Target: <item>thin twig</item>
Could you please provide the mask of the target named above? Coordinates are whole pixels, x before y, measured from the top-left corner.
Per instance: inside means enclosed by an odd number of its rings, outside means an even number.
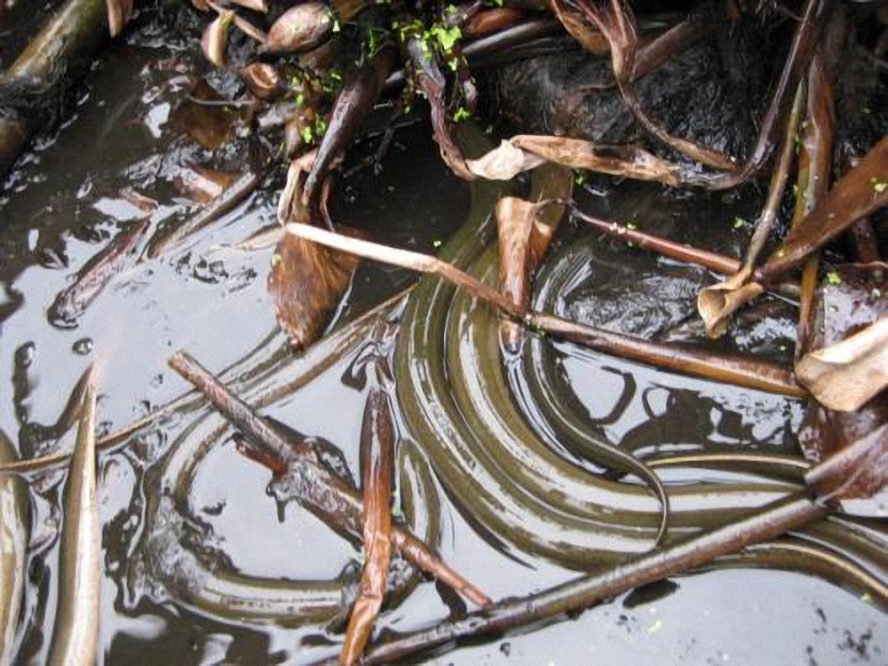
[[[290,224],[286,226],[287,232],[353,254],[417,271],[434,274],[460,287],[501,312],[538,330],[580,343],[594,350],[702,377],[794,397],[805,397],[806,393],[795,381],[791,371],[776,364],[703,352],[684,345],[650,342],[623,334],[611,332],[570,321],[557,316],[529,311],[525,312],[505,295],[444,261],[428,255],[389,247],[329,232],[309,225]]]

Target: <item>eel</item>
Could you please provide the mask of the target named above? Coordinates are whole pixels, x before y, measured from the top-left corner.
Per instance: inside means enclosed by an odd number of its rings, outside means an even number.
[[[296,580],[254,576],[235,570],[224,555],[201,541],[210,536],[209,530],[189,514],[189,490],[204,457],[224,440],[231,428],[220,414],[205,409],[205,402],[199,399],[182,408],[177,415],[184,425],[162,459],[150,470],[143,485],[154,490],[147,494],[143,541],[139,549],[142,560],[129,567],[129,586],[138,584],[137,576],[144,575],[178,604],[204,614],[230,621],[291,625],[336,621],[343,614],[344,590],[352,582],[344,575],[328,580]],[[262,352],[274,346],[278,338],[267,339],[251,356],[250,367],[244,367],[239,382],[241,397],[259,410],[283,400],[344,356],[355,353],[370,337],[378,318],[387,316],[402,300],[397,298],[372,317],[363,317],[339,330],[301,356]],[[439,510],[430,470],[415,444],[400,440],[397,463],[402,513],[408,530],[433,549],[440,539]],[[390,576],[389,604],[404,599],[421,579],[417,572],[398,559]]]
[[[558,455],[558,431],[547,437],[531,428],[510,391],[509,368],[500,362],[497,315],[491,309],[435,277],[423,277],[415,289],[403,317],[394,362],[398,400],[407,431],[422,446],[444,488],[465,517],[514,557],[538,556],[568,568],[588,571],[611,565],[628,555],[652,548],[657,535],[658,502],[643,486],[603,478]],[[667,488],[672,506],[666,543],[678,537],[731,522],[798,489],[797,483],[762,473],[736,482],[684,484]],[[495,228],[491,213],[504,185],[480,181],[472,183],[472,208],[466,223],[443,248],[440,257],[492,286],[496,278]],[[595,439],[588,425],[576,420],[569,425],[588,439]],[[873,550],[880,564],[887,559]],[[829,538],[842,539],[838,529]]]
[[[551,422],[549,431],[536,430],[516,403],[510,373],[528,371],[520,357],[515,364],[501,362],[498,317],[490,309],[434,277],[422,278],[408,297],[394,351],[393,366],[401,440],[398,464],[400,492],[408,527],[433,548],[440,538],[439,509],[434,475],[469,522],[519,561],[540,557],[574,570],[599,570],[655,545],[662,512],[657,498],[645,485],[608,479],[562,457],[558,451],[573,436],[590,456],[611,447],[571,410],[540,410]],[[163,458],[150,470],[143,487],[158,489],[147,497],[141,552],[142,571],[180,605],[226,621],[292,624],[333,621],[341,614],[344,580],[300,581],[254,577],[236,571],[210,548],[193,549],[203,527],[188,516],[188,491],[203,458],[230,430],[220,415],[205,410],[203,401],[194,401],[177,413],[181,427]],[[885,527],[831,516],[790,539],[763,545],[718,565],[795,568],[865,592],[881,602],[888,599],[888,532]],[[752,455],[738,482],[666,485],[672,507],[666,541],[730,522],[799,489],[804,469],[794,457]],[[347,325],[297,357],[272,351],[279,340],[273,336],[236,365],[238,392],[258,410],[279,402],[345,355],[354,354],[371,336],[375,316]],[[478,180],[471,184],[472,206],[464,226],[442,250],[443,257],[493,285],[497,277],[493,207],[509,185]],[[395,602],[409,593],[417,579],[396,573]],[[718,467],[718,460],[696,455],[692,466]],[[537,354],[545,341],[533,339],[523,353]],[[469,144],[484,142],[481,132],[474,132]]]

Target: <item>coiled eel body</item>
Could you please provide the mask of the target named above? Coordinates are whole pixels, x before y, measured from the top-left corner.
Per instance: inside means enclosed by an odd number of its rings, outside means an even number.
[[[515,399],[514,373],[531,374],[541,363],[547,340],[529,339],[524,358],[504,365],[500,353],[498,318],[492,310],[435,277],[423,278],[409,296],[394,352],[393,367],[401,427],[409,441],[402,441],[399,457],[400,496],[408,527],[434,549],[441,533],[432,472],[473,526],[487,532],[501,548],[520,560],[541,557],[574,570],[596,570],[653,546],[662,510],[656,497],[643,485],[604,478],[561,456],[557,450],[595,451],[600,437],[581,415],[545,393],[553,384],[542,375],[523,379],[547,421],[544,428],[532,426]],[[224,620],[289,624],[330,621],[341,614],[344,580],[316,581],[277,580],[244,575],[193,549],[187,518],[188,492],[203,457],[230,431],[224,420],[197,399],[178,413],[182,426],[164,457],[150,471],[145,486],[157,490],[147,493],[141,557],[144,573],[180,604]],[[888,607],[888,533],[876,523],[830,518],[793,537],[757,546],[717,565],[798,569],[862,591]],[[686,484],[668,487],[671,505],[669,540],[725,523],[798,489],[804,467],[798,460],[757,454],[745,462],[743,482]],[[259,410],[280,401],[368,339],[375,318],[347,325],[298,357],[291,357],[273,336],[230,370],[235,390]],[[464,226],[443,248],[442,257],[492,285],[496,279],[495,227],[491,215],[497,200],[507,189],[501,183],[472,183],[472,206]],[[416,582],[416,576],[397,575],[394,596],[404,596]],[[693,464],[717,464],[700,455]],[[535,307],[546,308],[552,304],[543,298]]]
[[[654,544],[659,513],[658,502],[644,486],[602,478],[561,457],[556,451],[565,445],[531,428],[525,414],[517,407],[499,347],[497,316],[492,309],[434,276],[421,279],[404,314],[395,357],[395,373],[402,416],[413,438],[422,445],[448,494],[473,525],[479,526],[513,556],[534,555],[576,570],[593,570],[616,562],[628,554],[649,549]],[[799,487],[789,479],[800,476],[774,459],[772,475],[745,476],[743,482],[682,484],[669,489],[671,508],[669,539],[728,522]],[[497,254],[493,243],[496,233],[492,213],[497,198],[504,193],[501,184],[472,183],[472,209],[466,224],[443,249],[441,257],[489,284],[495,284]],[[594,440],[597,435],[578,416],[561,413],[548,430],[551,437]],[[884,536],[876,532],[870,553],[881,567],[888,565],[885,555],[877,553]],[[539,345],[548,343],[536,339],[523,352],[539,354]],[[761,549],[744,561],[760,563],[767,559]],[[843,541],[842,529],[831,527],[829,539]]]

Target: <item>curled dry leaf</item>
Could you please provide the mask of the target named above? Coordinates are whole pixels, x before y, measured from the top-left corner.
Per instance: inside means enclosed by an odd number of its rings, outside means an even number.
[[[24,480],[16,476],[0,476],[0,533],[3,537],[0,541],[0,663],[11,663],[16,632],[27,574],[25,563],[26,551],[28,544],[28,490]],[[16,460],[15,449],[4,433],[0,430],[0,463],[8,463]]]
[[[819,290],[814,321],[818,322],[813,332],[810,349],[814,350],[827,349],[845,340],[879,320],[888,317],[888,299],[884,299],[884,263],[874,265],[841,265],[830,272],[830,278],[822,283]],[[803,455],[818,462],[852,444],[888,422],[888,393],[882,392],[863,404],[855,412],[834,411],[815,403],[811,404],[798,431],[798,439]]]
[[[208,12],[210,9],[209,1],[205,0],[191,0],[191,5],[196,9],[201,12]]]
[[[807,354],[796,364],[796,374],[800,383],[810,390],[820,403],[831,409],[848,412],[857,410],[888,385],[888,316],[883,316],[874,324],[842,341]]]
[[[230,10],[221,10],[217,17],[204,30],[201,41],[201,46],[203,53],[208,60],[218,68],[224,68],[226,63],[225,55],[227,44],[228,29],[234,17],[234,12]]]
[[[742,270],[722,282],[703,289],[699,292],[697,300],[697,308],[703,320],[707,335],[711,338],[719,338],[726,332],[731,315],[744,305],[753,300],[763,293],[764,289],[761,285],[755,282],[747,282],[750,275],[750,270]]]
[[[361,431],[361,456],[363,503],[363,553],[365,557],[359,595],[353,607],[340,657],[340,664],[357,663],[368,641],[385,595],[391,555],[392,518],[391,514],[392,486],[394,475],[394,432],[390,402],[383,388],[377,384],[371,388],[366,402]]]
[[[116,37],[122,32],[128,21],[132,13],[133,7],[133,0],[106,0],[106,4],[109,27],[109,31],[111,38]]]
[[[536,204],[514,197],[509,196],[501,198],[495,209],[498,233],[499,261],[498,277],[499,289],[522,311],[526,311],[530,302],[532,273],[535,267],[530,252],[530,240],[535,224],[537,214],[546,202]],[[504,348],[513,353],[518,351],[522,338],[522,329],[514,322],[505,320],[500,323],[500,340]]]
[[[272,53],[290,53],[307,51],[317,46],[327,38],[332,31],[335,19],[331,9],[321,2],[305,2],[289,9],[277,19],[269,31],[266,46],[267,50]]]
[[[501,145],[475,160],[466,160],[466,164],[471,172],[480,177],[489,180],[510,180],[517,175],[545,163],[545,159],[525,152],[515,147],[510,141],[502,140]]]
[[[258,98],[267,101],[273,101],[282,95],[286,88],[285,83],[275,67],[266,63],[252,63],[240,69],[238,74],[253,95]]]
[[[472,175],[490,179],[506,180],[523,171],[534,168],[547,161],[570,168],[583,169],[628,178],[658,182],[677,188],[685,178],[680,168],[638,147],[601,145],[585,140],[554,136],[517,135],[477,160],[468,161],[467,166]]]
[[[280,224],[284,225],[292,221],[307,223],[311,221],[307,207],[302,204],[302,189],[304,182],[304,177],[310,172],[318,150],[312,150],[297,158],[292,160],[288,169],[286,184],[281,193],[277,208],[277,217]]]
[[[293,347],[300,349],[313,342],[319,337],[330,312],[339,302],[347,287],[358,262],[357,258],[287,233],[277,245],[271,260],[271,268],[267,283],[276,319],[288,336]]]

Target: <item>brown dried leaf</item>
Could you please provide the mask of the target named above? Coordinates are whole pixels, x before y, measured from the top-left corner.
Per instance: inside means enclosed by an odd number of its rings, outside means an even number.
[[[302,204],[302,190],[305,177],[311,169],[316,157],[317,150],[313,150],[297,158],[292,160],[289,167],[285,186],[281,193],[277,208],[277,219],[282,226],[290,222],[311,223],[311,217],[307,206]]]
[[[535,204],[515,197],[508,196],[500,199],[495,210],[498,231],[499,249],[499,268],[498,279],[500,291],[510,298],[523,312],[527,310],[531,295],[531,279],[534,268],[529,248],[531,235],[535,224],[537,214],[544,203]],[[513,353],[518,351],[523,337],[521,328],[511,321],[503,320],[500,325],[500,339],[503,347]]]
[[[209,61],[220,69],[225,67],[226,63],[226,59],[225,54],[227,45],[228,29],[234,17],[234,12],[230,10],[221,10],[217,17],[204,30],[201,41],[202,52]]]
[[[797,379],[826,407],[840,411],[855,411],[888,385],[888,316],[884,316],[867,328],[851,336],[843,341],[807,354],[796,365]]]
[[[232,3],[251,10],[262,13],[267,13],[268,11],[266,0],[230,0]]]
[[[317,46],[326,39],[332,30],[335,18],[330,8],[320,2],[305,2],[289,9],[277,19],[269,31],[267,39],[267,50],[272,53],[290,53],[307,51]]]
[[[133,0],[106,0],[106,5],[109,28],[109,33],[112,38],[117,37],[123,30],[131,16],[133,8]]]
[[[501,145],[475,160],[466,160],[466,164],[471,172],[479,177],[490,180],[510,180],[520,173],[532,169],[545,163],[545,159],[530,154],[516,147],[509,141],[502,140]]]
[[[277,99],[286,89],[285,83],[275,67],[266,63],[252,63],[240,69],[238,73],[247,87],[254,96],[265,101],[271,101]]]
[[[179,195],[199,203],[207,203],[215,199],[230,186],[237,176],[236,174],[210,169],[196,165],[187,165],[179,169],[174,180],[173,185]]]
[[[288,336],[293,347],[300,349],[313,342],[319,337],[330,312],[338,304],[359,261],[356,257],[333,250],[287,233],[278,244],[271,260],[271,268],[267,284],[276,319]]]
[[[888,517],[888,422],[861,438],[815,467],[806,475],[805,480],[815,491],[821,500],[839,504],[843,511],[857,515],[876,517]]]
[[[340,657],[340,664],[353,664],[358,661],[367,643],[384,598],[391,556],[392,519],[391,514],[392,486],[394,474],[394,433],[390,403],[384,389],[375,385],[370,391],[364,411],[361,435],[361,456],[363,499],[363,551],[365,559],[361,582],[361,591],[353,607]]]
[[[837,182],[824,199],[798,225],[794,226],[784,241],[760,271],[768,282],[802,262],[805,258],[851,226],[854,222],[888,204],[888,136],[886,136],[863,158],[859,164]]]
[[[750,270],[742,270],[721,283],[704,288],[699,292],[697,302],[698,311],[702,317],[707,335],[711,338],[720,338],[726,331],[732,314],[744,305],[759,296],[764,290],[760,284],[753,282],[747,282],[750,276]]]
[[[872,266],[847,265],[836,267],[829,279],[821,285],[815,318],[817,323],[811,343],[811,349],[827,348],[840,342],[888,314],[888,299],[884,298],[884,264]],[[819,461],[862,438],[888,421],[888,393],[882,392],[853,412],[832,411],[814,403],[807,412],[798,433],[800,447],[807,458]]]
[[[583,169],[640,180],[651,180],[675,187],[681,186],[681,175],[673,164],[635,146],[622,146],[600,145],[588,141],[563,137],[549,136],[520,135],[512,138],[511,142],[517,147],[530,153],[567,167]]]
[[[215,150],[229,141],[233,134],[233,124],[239,117],[218,102],[224,102],[224,98],[204,81],[200,80],[191,91],[191,99],[186,99],[171,113],[169,122],[171,131],[188,135],[193,140],[208,150]],[[212,104],[201,104],[200,101],[212,102]]]

